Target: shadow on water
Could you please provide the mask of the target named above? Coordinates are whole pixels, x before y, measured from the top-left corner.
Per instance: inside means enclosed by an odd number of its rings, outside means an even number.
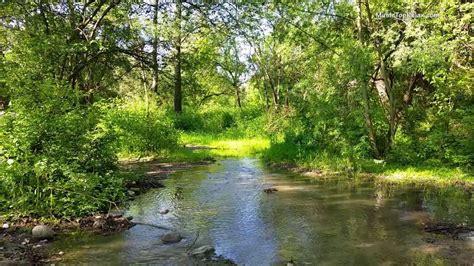
[[[167,245],[161,243],[160,236],[167,231],[146,226],[138,225],[121,234],[107,237],[82,235],[69,236],[55,243],[55,249],[65,251],[65,262],[80,263],[108,262],[114,263],[194,264],[186,255],[186,250],[196,241],[194,246],[209,245],[215,247],[217,253],[240,264],[253,265],[275,264],[293,261],[297,264],[431,264],[440,263],[469,264],[474,263],[474,239],[462,240],[423,231],[421,224],[429,221],[474,224],[474,200],[471,194],[461,190],[451,189],[438,190],[408,186],[379,186],[367,181],[344,178],[316,179],[265,168],[258,160],[252,159],[235,160],[224,160],[214,165],[202,166],[178,172],[165,182],[165,188],[154,190],[142,195],[132,202],[127,214],[134,216],[137,222],[161,225],[175,229],[186,238],[178,244]],[[270,194],[264,193],[263,188],[276,187],[278,191]],[[167,214],[159,213],[164,209],[169,210]]]

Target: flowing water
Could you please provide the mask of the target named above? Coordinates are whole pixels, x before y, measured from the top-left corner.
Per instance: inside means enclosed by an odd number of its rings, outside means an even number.
[[[171,227],[186,238],[179,243],[166,245],[161,243],[160,236],[168,231],[144,225],[138,225],[120,234],[106,237],[80,234],[64,237],[54,243],[53,249],[65,251],[64,262],[73,263],[103,263],[118,264],[145,263],[179,265],[197,263],[185,255],[190,246],[212,245],[217,253],[239,264],[254,265],[284,264],[291,261],[297,265],[310,264],[324,265],[345,264],[369,265],[390,264],[474,264],[474,238],[472,234],[464,239],[454,239],[448,236],[424,232],[421,223],[428,221],[465,223],[471,226],[474,222],[474,198],[470,193],[459,190],[431,190],[413,187],[375,186],[372,182],[343,178],[319,179],[268,169],[256,159],[221,160],[213,165],[201,166],[176,173],[164,182],[165,188],[153,190],[140,196],[131,203],[126,215],[133,215],[134,221]],[[262,189],[276,187],[278,192],[267,194]],[[169,209],[169,214],[159,214],[163,209]]]

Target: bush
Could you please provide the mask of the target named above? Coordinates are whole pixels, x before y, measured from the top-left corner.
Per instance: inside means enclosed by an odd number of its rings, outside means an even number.
[[[197,113],[193,112],[189,112],[185,111],[185,112],[178,114],[177,114],[173,112],[169,114],[169,118],[170,116],[173,121],[175,129],[186,131],[202,131],[204,128],[204,124],[202,116]]]
[[[158,111],[156,106],[150,106],[147,111],[145,103],[139,100],[135,100],[128,104],[124,104],[120,102],[115,103],[112,107],[107,107],[107,118],[106,127],[115,132],[117,136],[117,140],[116,145],[121,153],[137,155],[141,155],[153,153],[160,153],[164,151],[176,148],[178,141],[178,135],[173,125],[173,121],[162,113]]]
[[[167,115],[173,120],[176,129],[188,132],[192,132],[216,134],[223,134],[230,137],[254,137],[260,135],[264,135],[264,127],[266,120],[265,114],[257,108],[244,108],[240,109],[232,108],[220,108],[205,108],[199,111],[187,110],[180,114],[171,113]]]
[[[116,154],[114,146],[115,136],[112,131],[108,131],[101,122],[102,114],[99,109],[94,106],[85,106],[77,105],[66,98],[47,97],[47,94],[57,94],[62,88],[52,87],[42,91],[44,98],[38,99],[38,105],[30,105],[28,109],[19,105],[12,109],[17,113],[9,112],[0,118],[0,212],[13,214],[19,216],[23,215],[48,217],[74,217],[91,214],[95,212],[107,210],[115,202],[120,202],[125,196],[122,180],[116,173]]]

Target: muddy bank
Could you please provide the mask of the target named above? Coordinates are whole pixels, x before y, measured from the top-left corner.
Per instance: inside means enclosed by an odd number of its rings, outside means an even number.
[[[138,178],[134,179],[127,184],[128,194],[132,197],[138,194],[141,194],[152,188],[160,188],[164,186],[161,181],[167,178],[172,174],[180,170],[188,169],[195,166],[206,165],[212,164],[216,160],[210,160],[191,162],[161,162],[158,160],[145,161],[133,160],[120,161],[121,168],[125,171],[134,173]]]
[[[111,213],[100,215],[90,216],[81,218],[74,221],[63,221],[52,224],[39,223],[37,219],[25,218],[12,222],[2,222],[4,228],[1,229],[0,250],[0,264],[7,263],[45,263],[61,261],[62,252],[55,254],[51,254],[48,249],[51,243],[60,235],[66,234],[80,230],[83,230],[103,235],[113,234],[127,230],[135,225],[131,220],[133,217],[125,217],[121,214]],[[32,232],[37,225],[43,225],[47,230],[51,230],[51,235],[43,237],[36,235]]]

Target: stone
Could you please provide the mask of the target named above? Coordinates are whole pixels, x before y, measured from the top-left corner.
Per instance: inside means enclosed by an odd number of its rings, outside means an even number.
[[[3,229],[8,229],[9,228],[9,224],[8,223],[4,223],[2,226]]]
[[[214,248],[208,245],[206,245],[195,249],[190,252],[189,255],[194,257],[201,258],[206,258],[210,257],[214,254],[215,250]]]
[[[169,213],[169,210],[167,209],[162,209],[164,210],[160,210],[159,213],[161,214],[165,214]]]
[[[127,192],[129,196],[135,196],[135,192],[131,190],[128,190]]]
[[[54,234],[54,231],[49,227],[45,225],[36,225],[32,230],[32,234],[33,238],[38,239],[49,239],[53,238]]]
[[[273,193],[278,191],[278,189],[274,188],[268,188],[263,190],[264,192],[270,194],[268,193]]]
[[[93,228],[94,228],[98,229],[103,227],[104,225],[105,227],[106,221],[106,220],[101,218],[96,220],[95,220],[93,224]]]
[[[462,233],[458,235],[459,238],[465,240],[470,241],[474,241],[474,231],[469,232],[463,233]]]
[[[114,217],[112,218],[122,217],[124,214],[124,212],[119,210],[115,210],[117,211],[112,211],[107,214],[107,216]]]
[[[161,236],[161,239],[163,243],[167,244],[180,242],[182,239],[181,235],[179,233],[175,232],[170,232]]]

